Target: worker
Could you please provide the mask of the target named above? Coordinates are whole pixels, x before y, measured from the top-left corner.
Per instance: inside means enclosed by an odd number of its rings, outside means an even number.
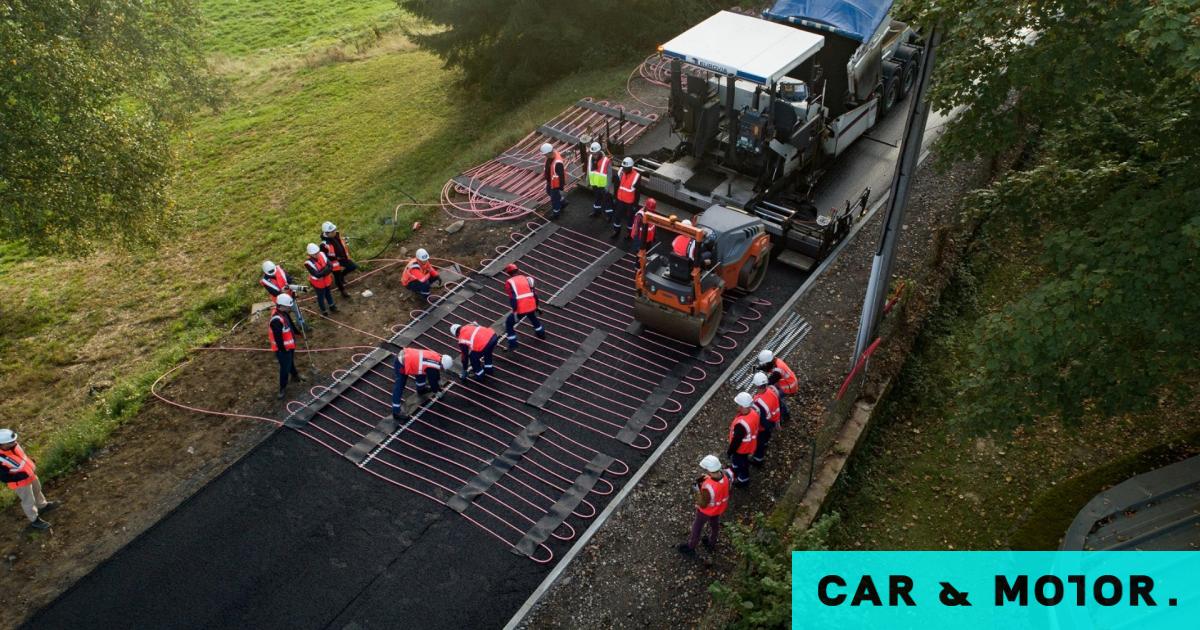
[[[655,243],[656,227],[645,220],[646,213],[657,213],[657,201],[653,198],[648,198],[643,207],[636,212],[633,219],[630,233],[630,237],[633,242],[636,249],[649,248]]]
[[[493,355],[499,338],[491,328],[482,326],[475,322],[465,325],[454,324],[450,328],[450,332],[457,340],[460,349],[462,369],[461,380],[466,381],[468,377],[468,365],[474,373],[475,378],[482,382],[486,376],[494,374]]]
[[[408,377],[413,377],[416,391],[419,397],[429,393],[436,394],[440,392],[440,370],[449,370],[453,364],[452,358],[448,355],[438,353],[430,350],[407,347],[396,353],[394,364],[395,380],[392,395],[392,418],[399,421],[408,419],[403,410],[403,396]]]
[[[326,220],[322,226],[322,246],[331,263],[335,283],[342,297],[351,299],[345,288],[345,276],[359,268],[350,256],[348,249],[335,224]]]
[[[757,444],[757,437],[760,429],[761,419],[759,413],[753,404],[753,398],[748,392],[741,392],[735,396],[734,401],[738,408],[737,414],[730,425],[729,443],[727,454],[730,458],[734,475],[734,485],[738,487],[746,487],[750,481],[750,470],[749,466],[750,456],[755,452]]]
[[[622,160],[621,168],[616,172],[616,182],[617,188],[612,219],[612,238],[616,238],[620,233],[623,225],[626,230],[630,230],[634,212],[637,207],[640,193],[637,189],[637,184],[640,178],[640,174],[634,167],[633,158],[627,157]]]
[[[684,234],[679,234],[672,240],[672,251],[674,255],[691,259],[696,261],[697,243],[693,238]],[[685,219],[679,223],[686,227],[693,227],[692,221]]]
[[[770,383],[766,373],[760,371],[753,374],[752,381],[755,392],[753,396],[753,404],[760,416],[761,422],[755,451],[751,459],[751,465],[761,466],[764,462],[768,444],[774,432],[783,421],[787,421],[790,417],[781,391],[774,385]]]
[[[613,199],[610,187],[611,159],[603,150],[600,142],[592,142],[590,146],[587,165],[588,182],[594,192],[594,197],[592,217],[598,216],[603,211],[605,215],[611,216],[613,209]]]
[[[696,512],[688,541],[677,546],[678,551],[688,555],[694,554],[697,545],[703,543],[707,549],[712,550],[717,544],[720,526],[720,517],[727,509],[733,473],[727,468],[723,468],[717,455],[708,454],[698,463],[705,474],[697,479],[694,485]],[[702,540],[701,536],[706,525],[708,526],[708,536]]]
[[[566,182],[565,162],[562,155],[548,142],[541,145],[540,152],[545,158],[544,175],[547,193],[551,201],[552,211],[551,218],[557,218],[566,206],[563,195]]]
[[[29,521],[29,528],[42,531],[50,529],[50,524],[40,516],[58,508],[58,503],[47,500],[43,494],[41,483],[36,473],[36,464],[25,452],[18,442],[18,435],[10,429],[0,429],[0,480],[6,483],[9,488],[13,490],[20,500],[22,509]]]
[[[520,272],[516,264],[510,263],[503,268],[509,276],[505,284],[511,308],[505,322],[508,350],[514,350],[518,345],[518,338],[514,329],[521,319],[527,319],[532,326],[535,334],[543,340],[546,336],[544,328],[538,317],[540,309],[540,300],[534,288],[535,282],[533,278]]]
[[[794,396],[798,393],[799,385],[797,376],[782,359],[776,357],[770,349],[764,349],[757,355],[758,369],[766,373],[771,384],[777,386],[784,396]]]
[[[279,388],[278,399],[285,399],[285,391],[289,381],[289,376],[294,377],[299,381],[305,380],[299,373],[295,366],[296,335],[303,336],[303,332],[294,327],[291,317],[295,305],[292,297],[286,293],[282,293],[276,298],[269,322],[269,338],[272,350],[275,354],[279,365]]]
[[[314,243],[309,243],[306,250],[308,257],[305,262],[305,266],[309,274],[310,284],[315,292],[319,308],[322,315],[328,315],[330,311],[335,313],[339,310],[334,302],[331,288],[333,284],[332,265],[327,255]]]
[[[430,256],[426,249],[421,248],[416,251],[415,256],[406,263],[401,279],[401,284],[414,294],[425,300],[429,297],[432,285],[441,282],[438,271],[430,261]]]
[[[260,279],[260,283],[268,293],[273,305],[278,295],[286,293],[294,299],[297,292],[307,292],[309,288],[302,285],[295,284],[282,267],[268,260],[262,263],[263,274]],[[298,308],[294,313],[300,330],[307,331],[308,327]]]

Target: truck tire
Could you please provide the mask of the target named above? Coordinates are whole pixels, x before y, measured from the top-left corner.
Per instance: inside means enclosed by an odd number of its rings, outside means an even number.
[[[915,86],[920,60],[920,55],[918,53],[905,64],[902,72],[901,87],[901,98],[907,96]]]
[[[900,86],[903,69],[901,64],[893,60],[888,60],[883,62],[883,71],[882,90],[880,99],[880,116],[887,115],[901,98]]]

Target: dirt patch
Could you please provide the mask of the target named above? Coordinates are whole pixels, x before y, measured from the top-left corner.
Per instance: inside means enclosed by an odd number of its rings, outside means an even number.
[[[267,422],[190,413],[154,400],[115,433],[109,443],[74,474],[46,485],[47,496],[63,503],[50,519],[55,527],[50,535],[26,534],[24,517],[15,505],[0,517],[0,571],[5,575],[7,619],[20,621],[48,602],[190,496],[270,434],[275,427]],[[285,406],[276,399],[278,366],[270,352],[232,351],[199,351],[161,388],[162,395],[189,406],[283,419]],[[336,319],[362,333],[306,313],[312,328],[311,348],[373,346],[397,324],[405,322],[420,304],[399,286],[401,246],[395,245],[385,255],[395,259],[376,261],[353,281],[350,301],[337,297],[341,312]],[[413,238],[409,248],[426,247],[434,257],[453,255],[455,261],[473,267],[507,239],[511,227],[477,222],[450,236],[438,229],[446,220],[432,219]],[[310,380],[289,389],[292,398],[307,398],[306,389],[321,382],[333,370],[348,365],[351,354],[370,351],[366,348],[298,355],[298,368]],[[220,348],[266,348],[266,318],[244,320],[220,342]],[[375,293],[370,299],[360,296],[365,288]]]
[[[724,546],[711,555],[701,550],[695,559],[681,556],[673,547],[685,538],[692,519],[690,481],[697,475],[696,463],[705,453],[723,453],[735,390],[726,384],[696,417],[569,568],[526,621],[529,627],[684,627],[697,625],[709,604],[708,585],[729,575],[733,560]],[[863,294],[883,215],[879,212],[817,282],[795,311],[814,324],[813,331],[788,359],[803,382],[800,395],[791,404],[793,422],[773,438],[767,466],[755,471],[750,490],[734,492],[728,516],[744,520],[756,512],[769,512],[780,498],[793,470],[806,465],[810,456],[809,439],[849,367]],[[918,293],[925,294],[922,283],[932,252],[958,247],[958,237],[943,228],[956,220],[952,213],[962,196],[982,182],[987,170],[980,164],[964,164],[943,173],[924,166],[915,180],[894,276],[915,279]]]

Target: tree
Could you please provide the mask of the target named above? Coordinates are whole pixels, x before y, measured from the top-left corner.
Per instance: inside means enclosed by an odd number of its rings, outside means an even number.
[[[707,16],[725,3],[712,0],[625,0],[621,2],[598,2],[587,0],[397,0],[397,5],[433,25],[435,30],[413,31],[408,34],[419,45],[439,56],[447,66],[461,69],[468,84],[491,95],[513,101],[526,99],[532,92],[550,82],[583,68],[608,66],[647,53],[689,25]]]
[[[208,71],[200,42],[203,23],[193,0],[7,0],[0,4],[0,179],[0,239],[23,243],[34,251],[81,253],[97,240],[112,240],[126,246],[154,240],[165,226],[171,204],[167,190],[173,166],[171,135],[200,104],[215,104],[220,93]]]
[[[975,369],[960,383],[968,416],[977,421],[1020,421],[1054,414],[1071,420],[1091,413],[1108,414],[1147,408],[1165,394],[1187,391],[1186,376],[1195,374],[1200,338],[1192,332],[1200,312],[1200,296],[1194,279],[1200,274],[1200,24],[1200,0],[1154,0],[1144,3],[1079,0],[943,0],[933,4],[914,0],[909,8],[926,25],[940,20],[946,33],[931,94],[935,108],[968,107],[948,131],[940,148],[949,159],[998,154],[1033,136],[1034,154],[1027,168],[1008,175],[973,199],[983,213],[1005,213],[1023,220],[1030,239],[1041,241],[1039,264],[1045,275],[1000,311],[983,318],[972,352]]]

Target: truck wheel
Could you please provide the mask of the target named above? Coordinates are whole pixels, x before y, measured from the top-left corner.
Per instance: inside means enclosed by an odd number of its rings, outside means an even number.
[[[915,85],[917,72],[920,61],[919,53],[911,59],[905,64],[902,75],[901,90],[901,97],[907,96]]]
[[[899,79],[895,75],[886,81],[881,99],[881,115],[884,115],[891,111],[900,98],[899,91]]]

